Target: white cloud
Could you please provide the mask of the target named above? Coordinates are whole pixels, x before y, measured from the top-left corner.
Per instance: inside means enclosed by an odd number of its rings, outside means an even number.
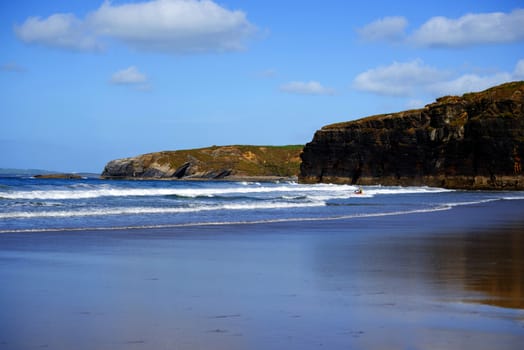
[[[315,81],[305,82],[293,81],[295,82],[290,82],[280,86],[280,90],[284,92],[295,94],[316,95],[332,95],[336,92],[334,89],[322,86],[320,83]]]
[[[112,76],[110,80],[111,84],[126,85],[139,85],[143,86],[147,84],[148,80],[147,76],[139,71],[135,66],[131,66],[127,68],[116,72]]]
[[[496,12],[490,13],[472,14],[468,14],[456,19],[451,19],[444,17],[434,17],[430,19],[414,32],[409,40],[416,44],[424,46],[443,47],[461,47],[482,44],[517,42],[524,40],[524,9],[518,9],[508,13]]]
[[[410,34],[406,35],[405,30],[408,24],[407,18],[401,17],[385,17],[374,21],[357,30],[361,38],[368,41],[384,41],[394,43],[402,42],[427,47],[446,47],[450,48],[465,47],[476,45],[520,42],[524,41],[524,9],[516,9],[508,13],[499,12],[485,13],[471,13],[455,19],[441,16],[433,17],[428,20]]]
[[[243,11],[232,11],[218,5],[210,0],[154,0],[143,2],[115,5],[106,0],[98,9],[90,13],[82,21],[71,14],[56,14],[44,19],[32,16],[21,25],[15,27],[15,31],[19,38],[25,42],[73,50],[92,51],[101,49],[101,39],[107,38],[122,42],[134,49],[172,53],[190,53],[236,51],[244,48],[246,41],[256,32],[256,28],[248,21]]]
[[[418,86],[430,84],[432,81],[441,80],[446,73],[435,68],[424,64],[421,60],[415,60],[408,62],[395,62],[388,66],[382,66],[368,70],[358,75],[353,82],[353,87],[358,90],[376,93],[381,95],[402,96],[409,96],[416,92]]]
[[[23,41],[32,44],[39,44],[45,46],[76,51],[96,51],[101,49],[101,45],[97,43],[96,39],[89,31],[86,25],[72,14],[54,14],[45,19],[38,17],[30,17],[21,25],[14,27],[15,34]]]
[[[502,83],[512,81],[512,74],[502,72],[490,75],[465,74],[451,80],[436,82],[424,88],[429,91],[439,95],[461,95],[468,92],[472,92],[481,91],[491,87]]]
[[[385,17],[374,21],[357,30],[361,38],[367,41],[398,41],[404,38],[405,34],[405,29],[408,23],[405,17],[395,16],[393,17]]]
[[[466,73],[458,76],[450,72],[426,65],[420,60],[413,60],[415,61],[401,63],[395,62],[388,66],[383,66],[367,70],[356,77],[353,82],[353,87],[358,90],[383,95],[402,97],[418,97],[422,95],[429,95],[433,97],[437,97],[445,95],[460,95],[467,92],[480,91],[495,85],[514,80],[518,80],[524,78],[524,60],[519,60],[513,72],[501,72],[485,75]]]

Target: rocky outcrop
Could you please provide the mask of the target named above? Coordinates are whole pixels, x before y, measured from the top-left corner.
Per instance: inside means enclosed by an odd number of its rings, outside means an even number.
[[[80,179],[84,178],[81,175],[69,173],[51,173],[49,174],[40,174],[34,175],[34,178],[43,179]]]
[[[101,177],[108,179],[223,179],[233,180],[250,177],[265,178],[269,179],[294,177],[298,176],[300,161],[300,156],[303,145],[293,146],[217,146],[199,149],[159,152],[146,154],[134,157],[114,160],[107,163]]]
[[[501,85],[482,92],[466,94],[460,97],[454,96],[443,97],[421,109],[391,114],[374,116],[354,121],[329,125],[316,132],[312,141],[306,145],[302,154],[300,181],[310,183],[324,182],[357,184],[408,185],[423,185],[467,189],[524,189],[524,178],[522,170],[522,162],[524,158],[524,82],[514,82]]]

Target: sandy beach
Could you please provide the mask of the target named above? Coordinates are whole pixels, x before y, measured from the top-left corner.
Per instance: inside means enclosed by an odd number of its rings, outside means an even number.
[[[520,349],[524,343],[524,211],[522,201],[498,201],[437,212],[343,220],[262,224],[183,227],[171,229],[17,233],[0,235],[0,349],[236,349]]]

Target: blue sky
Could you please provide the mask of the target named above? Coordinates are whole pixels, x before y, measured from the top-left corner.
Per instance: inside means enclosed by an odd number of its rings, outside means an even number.
[[[114,1],[92,0],[19,0],[1,2],[0,7],[0,107],[0,167],[100,172],[109,160],[150,152],[233,144],[283,145],[308,143],[316,130],[327,124],[424,106],[440,96],[481,90],[507,81],[524,80],[524,1],[496,0],[419,2],[405,1],[364,1],[326,0],[320,1],[190,0]]]

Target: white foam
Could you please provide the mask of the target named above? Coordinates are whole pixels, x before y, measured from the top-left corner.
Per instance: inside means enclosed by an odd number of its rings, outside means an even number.
[[[524,200],[524,194],[521,196],[505,196],[501,199],[508,200]]]
[[[206,211],[233,210],[250,210],[273,209],[301,208],[308,207],[318,207],[326,205],[322,202],[305,202],[299,203],[277,202],[269,202],[267,203],[246,203],[211,205],[206,205],[190,207],[133,207],[103,208],[55,211],[24,211],[0,213],[0,219],[38,218],[65,217],[98,216],[121,215],[136,215],[192,213]]]
[[[385,195],[389,194],[393,195],[398,194],[419,194],[436,193],[449,192],[453,192],[453,190],[441,188],[423,186],[421,187],[402,187],[396,186],[390,187],[372,186],[374,187],[364,188],[364,194],[375,195]]]
[[[354,195],[355,186],[326,184],[305,185],[293,183],[274,185],[246,185],[241,183],[230,187],[200,188],[111,188],[105,185],[89,188],[76,187],[68,190],[58,190],[12,191],[0,192],[0,198],[9,199],[36,200],[64,200],[89,199],[103,197],[112,197],[177,196],[190,198],[235,195],[242,195],[272,193],[284,193],[288,192],[294,195],[315,195],[317,200],[327,200],[335,198],[347,198]],[[424,187],[387,187],[373,186],[364,188],[364,196],[406,194],[447,192],[447,189]]]
[[[289,184],[281,186],[259,186],[255,187],[245,186],[237,186],[222,188],[200,188],[196,189],[192,188],[150,188],[146,189],[134,188],[100,188],[84,190],[83,189],[61,190],[37,191],[22,191],[0,192],[0,197],[6,199],[40,199],[45,200],[54,199],[58,200],[77,199],[88,199],[102,197],[118,197],[141,196],[175,196],[195,198],[196,197],[209,197],[222,195],[243,194],[251,194],[277,192],[328,191],[332,191],[333,187],[327,185],[319,186],[314,185],[310,186]]]
[[[475,205],[479,204],[488,203],[501,200],[501,198],[490,198],[488,199],[481,199],[472,201],[462,202],[454,202],[446,203],[445,205],[452,207],[459,206],[464,206]]]
[[[296,222],[329,221],[364,218],[394,216],[427,213],[450,210],[452,207],[443,205],[431,208],[388,212],[374,213],[356,214],[328,217],[283,218],[263,220],[241,221],[219,222],[204,222],[157,225],[144,225],[117,227],[93,227],[71,228],[59,228],[25,229],[0,230],[0,233],[20,233],[43,232],[57,232],[96,231],[119,230],[157,229],[184,227],[215,226],[240,225],[267,224],[277,223]]]

